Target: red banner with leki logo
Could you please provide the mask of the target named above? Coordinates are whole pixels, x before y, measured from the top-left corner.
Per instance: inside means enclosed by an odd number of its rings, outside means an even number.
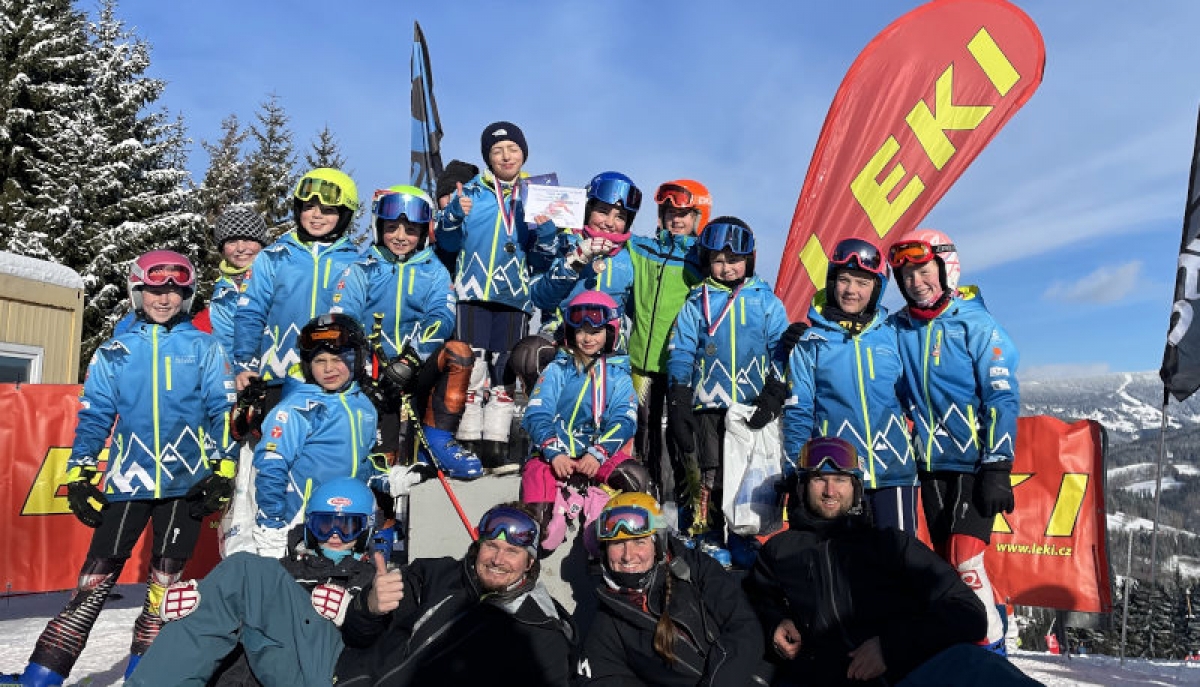
[[[1042,80],[1046,50],[1035,23],[1017,7],[1001,0],[934,0],[900,17],[871,41],[851,66],[830,107],[805,178],[781,261],[776,289],[792,320],[806,319],[812,296],[824,286],[829,255],[838,241],[851,237],[869,240],[885,248],[917,225],[999,130],[1032,95]]]
[[[1014,513],[997,515],[985,564],[999,598],[1007,603],[1086,612],[1109,612],[1112,608],[1112,591],[1107,549],[1104,486],[1104,431],[1098,422],[1086,420],[1071,424],[1046,416],[1019,417],[1012,480],[1016,507]]]
[[[0,497],[0,575],[0,594],[52,591],[74,588],[94,531],[80,523],[69,511],[66,497],[65,474],[79,409],[80,385],[0,384]],[[219,561],[215,515],[206,520],[196,552],[184,572],[185,579],[201,577]],[[145,582],[148,573],[150,526],[120,576],[119,583]]]

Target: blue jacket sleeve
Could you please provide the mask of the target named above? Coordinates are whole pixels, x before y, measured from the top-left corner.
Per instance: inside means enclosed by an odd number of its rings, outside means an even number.
[[[667,370],[670,384],[693,385],[693,375],[699,344],[698,336],[700,319],[700,311],[695,301],[689,299],[684,305],[676,319],[669,338],[669,355],[667,363]]]
[[[785,473],[790,474],[797,469],[800,452],[804,445],[813,434],[815,386],[813,375],[814,361],[808,348],[803,340],[793,348],[787,367],[787,379],[789,395],[784,407],[782,424]]]
[[[542,453],[547,459],[558,453],[570,455],[570,451],[558,436],[555,419],[557,412],[558,399],[564,384],[562,377],[563,366],[553,363],[546,368],[531,394],[522,423],[523,428],[529,434],[534,450],[545,449]]]
[[[982,463],[1013,460],[1017,428],[1017,418],[1020,411],[1018,382],[1017,377],[1018,353],[1009,336],[989,314],[986,323],[970,328],[968,344],[972,353],[975,370],[976,382],[981,398],[981,413],[978,419],[983,435],[983,444],[980,448]]]
[[[535,275],[540,274],[548,270],[559,255],[558,246],[558,227],[550,220],[535,226],[532,245],[528,246],[526,250],[527,259],[526,263],[530,273]]]
[[[124,349],[108,348],[106,344],[94,353],[83,388],[82,405],[79,414],[71,454],[67,464],[68,469],[76,467],[96,467],[99,456],[111,432],[117,416],[117,389],[116,378],[119,366],[114,365],[114,356],[128,356]]]
[[[238,304],[234,314],[233,362],[236,372],[248,371],[257,372],[259,368],[263,333],[272,299],[275,268],[275,263],[270,254],[261,253],[254,259],[248,279],[244,282],[246,289],[238,300]]]
[[[260,525],[276,528],[287,526],[296,513],[289,512],[286,496],[292,470],[307,437],[310,420],[307,413],[291,406],[286,400],[267,413],[262,427],[263,437],[255,448],[253,464],[257,472],[254,485],[258,511],[257,520]],[[279,411],[286,412],[286,420],[280,420]]]
[[[772,352],[771,364],[774,375],[779,379],[783,379],[784,369],[788,362],[780,344],[781,337],[790,324],[785,308],[781,300],[772,294],[767,300],[766,307],[766,323],[765,330],[767,338],[768,350]]]
[[[636,434],[637,424],[637,399],[630,376],[626,374],[613,374],[605,406],[602,425],[599,429],[599,440],[595,443],[603,451],[603,456],[598,456],[602,462],[616,453]]]
[[[238,454],[238,445],[231,438],[228,424],[229,412],[236,400],[236,394],[233,376],[223,348],[215,338],[207,337],[210,344],[204,354],[202,365],[205,394],[204,402],[207,416],[207,431],[215,443],[220,457],[236,459]]]
[[[544,310],[556,312],[569,296],[581,277],[581,273],[567,266],[565,258],[559,258],[554,260],[549,270],[534,279],[530,287],[530,297],[535,306]]]
[[[449,274],[439,265],[435,265],[436,269],[426,271],[422,276],[429,280],[426,286],[425,297],[422,307],[424,314],[420,324],[421,330],[420,339],[415,347],[423,359],[428,357],[443,343],[453,335],[456,323],[456,311],[457,297],[451,285]]]
[[[435,236],[438,246],[444,251],[457,253],[461,251],[463,246],[463,236],[465,215],[462,210],[460,203],[460,194],[456,191],[453,195],[448,205],[436,215]],[[464,187],[463,191],[465,195],[470,195],[468,188]]]

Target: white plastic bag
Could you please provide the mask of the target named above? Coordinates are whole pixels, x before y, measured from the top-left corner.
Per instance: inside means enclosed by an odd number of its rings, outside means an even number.
[[[234,493],[219,523],[219,550],[223,559],[239,551],[257,552],[253,534],[256,521],[257,506],[254,491],[255,471],[253,467],[254,446],[245,441],[241,447],[235,481]]]
[[[726,430],[723,449],[723,485],[722,508],[731,531],[743,537],[769,533],[782,527],[782,509],[775,485],[782,477],[782,444],[779,418],[759,430],[751,430],[745,422],[756,410],[753,405],[735,404],[726,414]]]

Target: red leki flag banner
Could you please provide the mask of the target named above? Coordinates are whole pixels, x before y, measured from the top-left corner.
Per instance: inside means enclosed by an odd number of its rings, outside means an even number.
[[[66,496],[66,464],[70,455],[80,403],[81,385],[0,384],[0,447],[4,447],[0,465],[0,531],[6,533],[0,539],[0,594],[74,589],[94,531],[80,523],[69,511]],[[206,519],[196,551],[183,572],[184,579],[203,577],[219,560],[216,528],[218,515]],[[124,584],[145,582],[149,561],[150,525],[146,530],[118,580]],[[99,458],[103,467],[107,450]]]
[[[780,265],[776,290],[793,320],[805,319],[813,295],[824,286],[828,256],[838,241],[852,237],[867,239],[884,248],[917,225],[998,131],[1033,94],[1042,79],[1046,53],[1040,33],[1031,19],[1015,6],[1001,0],[935,0],[902,16],[871,41],[851,66],[834,99],[822,130],[799,198]]]
[[[1089,419],[1069,424],[1049,416],[1019,417],[1013,469],[1011,477],[1016,504],[1015,512],[996,516],[985,564],[998,597],[1007,603],[1085,612],[1108,612],[1112,610],[1112,592],[1107,549],[1104,486],[1104,433],[1100,424]]]

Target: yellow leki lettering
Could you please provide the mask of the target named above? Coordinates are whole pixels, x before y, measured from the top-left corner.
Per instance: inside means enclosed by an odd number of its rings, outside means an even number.
[[[1089,475],[1085,473],[1067,473],[1063,475],[1054,509],[1047,524],[1045,536],[1059,536],[1066,537],[1072,535],[1080,513],[1089,481]]]
[[[968,44],[968,49],[997,91],[1001,96],[1005,96],[1020,79],[1020,75],[995,42],[985,28],[981,28]]]
[[[883,238],[926,188],[924,182],[916,175],[902,188],[894,201],[889,201],[888,197],[906,175],[906,169],[898,162],[882,182],[875,181],[899,150],[900,146],[894,136],[890,136],[850,184],[852,194],[863,209],[879,237]]]
[[[71,454],[71,447],[52,447],[48,449],[41,466],[34,480],[21,511],[21,516],[30,515],[70,514],[70,510],[65,495],[58,496],[59,488],[66,484],[66,466]],[[107,461],[108,448],[105,448],[98,457],[99,466],[101,473]]]
[[[819,289],[824,287],[828,260],[818,237],[812,233],[799,255],[800,260],[812,282]]]
[[[1012,534],[1012,528],[1004,517],[1004,513],[998,513],[995,517],[993,527],[993,533]],[[1033,473],[1014,473],[1010,475],[1010,483],[1014,490],[1017,486],[1033,477]]]
[[[936,116],[930,109],[924,100],[918,101],[905,119],[930,160],[938,170],[942,169],[956,151],[945,132],[951,130],[970,130],[976,128],[992,109],[992,106],[957,106],[952,102],[953,80],[953,65],[950,65],[937,80],[935,88],[935,98]]]

